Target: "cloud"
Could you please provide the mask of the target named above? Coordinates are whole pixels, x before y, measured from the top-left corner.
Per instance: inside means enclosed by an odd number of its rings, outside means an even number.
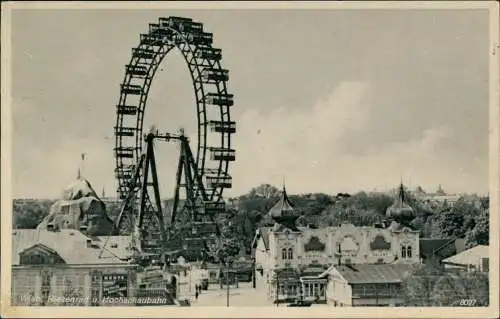
[[[292,182],[295,177],[307,172],[315,176],[322,176],[322,170],[330,166],[331,161],[337,150],[335,145],[350,130],[363,125],[367,120],[369,104],[364,102],[370,88],[366,83],[358,82],[343,82],[335,88],[329,96],[319,100],[313,108],[297,108],[290,110],[284,107],[277,108],[265,113],[252,110],[245,113],[238,120],[238,132],[235,141],[235,146],[237,150],[237,162],[234,166],[233,173],[235,180],[234,191],[238,193],[246,191],[250,185],[255,185],[265,181],[276,183],[281,181],[281,178],[287,176],[287,180],[294,184],[300,181],[301,185],[300,189],[305,190],[311,183],[300,178]]]
[[[313,107],[292,108],[278,107],[266,112],[250,109],[237,119],[238,127],[235,142],[237,161],[232,165],[233,187],[225,196],[234,196],[246,193],[251,188],[262,183],[280,184],[285,177],[287,188],[293,193],[323,192],[328,193],[391,188],[403,177],[404,182],[413,186],[420,185],[428,190],[433,190],[442,183],[447,191],[467,191],[488,190],[488,160],[481,154],[465,160],[463,154],[445,147],[455,133],[453,127],[443,126],[422,130],[417,138],[400,142],[386,141],[379,137],[370,120],[377,111],[370,102],[375,89],[369,84],[362,82],[342,82],[327,96],[318,100]],[[58,197],[65,186],[75,179],[82,151],[87,153],[84,173],[98,193],[104,187],[107,193],[114,196],[117,184],[114,175],[113,140],[90,136],[78,137],[64,135],[48,149],[29,139],[24,139],[22,150],[15,151],[14,165],[17,173],[13,176],[14,197]],[[159,150],[161,190],[165,197],[172,193],[172,183],[175,172],[175,158],[169,153],[175,150]],[[345,143],[353,143],[366,150],[362,156],[345,152]],[[350,134],[361,129],[368,132],[370,138]]]
[[[232,194],[243,194],[251,187],[267,181],[278,186],[284,177],[290,191],[296,193],[319,192],[333,193],[343,191],[355,192],[360,190],[387,189],[397,184],[401,177],[412,186],[421,185],[431,191],[441,183],[451,191],[466,191],[487,190],[487,160],[476,160],[472,162],[464,162],[458,154],[442,149],[454,132],[452,128],[446,126],[424,129],[417,138],[401,142],[394,142],[381,140],[374,145],[372,136],[353,140],[349,134],[361,128],[373,135],[377,135],[376,131],[370,132],[370,113],[375,111],[370,104],[370,98],[374,90],[369,84],[361,82],[343,82],[333,89],[330,95],[320,100],[311,108],[303,107],[292,111],[282,107],[269,112],[247,111],[238,121],[238,131],[236,140],[237,160],[232,171],[234,183]],[[346,140],[350,143],[357,143],[359,147],[365,147],[367,151],[364,156],[354,155],[344,152],[343,144]],[[391,125],[389,117],[387,125]]]

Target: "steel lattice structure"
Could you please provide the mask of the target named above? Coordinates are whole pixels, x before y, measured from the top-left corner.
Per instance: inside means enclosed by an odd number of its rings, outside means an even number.
[[[148,34],[141,34],[139,45],[132,49],[132,56],[125,68],[125,76],[120,87],[120,96],[116,111],[115,141],[116,175],[118,182],[118,196],[125,202],[115,224],[122,234],[133,230],[142,240],[141,251],[152,251],[165,250],[170,234],[181,211],[187,210],[193,239],[201,240],[199,225],[209,225],[208,217],[213,224],[213,216],[224,211],[223,190],[232,186],[232,179],[229,173],[230,163],[235,160],[235,150],[231,148],[231,135],[236,132],[236,123],[231,120],[230,109],[233,104],[233,95],[228,92],[229,71],[221,67],[222,50],[212,47],[213,34],[204,31],[203,25],[188,18],[171,17],[158,19],[158,23],[150,23]],[[198,127],[196,145],[196,153],[191,152],[188,139],[183,133],[175,134],[152,131],[143,136],[143,124],[150,87],[160,64],[168,53],[174,49],[180,50],[188,67],[192,80],[196,104]],[[175,141],[180,143],[180,152],[173,209],[171,213],[169,225],[165,225],[163,211],[159,194],[153,144],[155,140]],[[186,190],[186,198],[181,208],[178,191],[182,188]],[[216,227],[204,233],[218,233]]]

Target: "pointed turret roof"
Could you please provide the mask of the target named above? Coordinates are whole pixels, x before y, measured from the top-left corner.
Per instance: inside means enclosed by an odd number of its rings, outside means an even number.
[[[289,199],[286,190],[284,185],[280,198],[276,204],[269,210],[269,216],[278,223],[282,224],[282,223],[290,225],[295,224],[295,220],[299,217],[298,211],[294,207],[294,206]]]
[[[394,219],[398,221],[406,221],[406,219],[412,219],[414,216],[414,211],[412,207],[407,203],[407,198],[402,181],[399,187],[397,196],[395,198],[394,202],[391,206],[387,208],[386,212],[386,216]]]
[[[80,176],[77,180],[72,183],[65,188],[63,192],[63,200],[74,200],[79,199],[83,197],[93,197],[99,199],[97,194],[88,180],[85,179]]]

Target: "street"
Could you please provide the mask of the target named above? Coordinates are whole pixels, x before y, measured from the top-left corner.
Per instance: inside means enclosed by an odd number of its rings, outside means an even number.
[[[251,283],[239,283],[239,287],[237,288],[230,287],[229,302],[229,306],[271,306],[274,304],[269,300],[267,299],[266,292],[261,289],[253,289]],[[227,306],[227,292],[226,288],[222,289],[217,285],[212,285],[207,291],[203,291],[196,301],[193,295],[191,299],[191,304],[193,307],[198,306],[202,307],[205,306]]]

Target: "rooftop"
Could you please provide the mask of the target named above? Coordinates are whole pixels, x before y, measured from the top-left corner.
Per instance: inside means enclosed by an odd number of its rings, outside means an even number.
[[[480,263],[482,258],[489,258],[489,246],[482,245],[478,245],[467,250],[461,252],[455,255],[450,257],[443,260],[443,263],[462,265],[476,265]]]
[[[68,200],[75,200],[84,197],[90,196],[99,199],[97,194],[88,180],[79,176],[76,180],[65,188],[63,192],[63,198],[61,199]]]
[[[130,254],[127,248],[130,238],[127,236],[110,236],[88,237],[79,231],[71,229],[63,229],[57,232],[45,230],[29,229],[18,229],[13,231],[12,254],[12,265],[20,265],[20,259],[19,254],[24,251],[37,245],[42,245],[54,251],[62,257],[66,264],[78,265],[91,264],[128,264],[127,259]],[[87,240],[92,240],[93,246],[87,247]]]
[[[287,195],[285,187],[284,186],[279,201],[268,211],[270,216],[277,221],[288,220],[293,221],[299,217],[298,213],[289,199]]]
[[[331,266],[328,270],[323,273],[322,276],[331,273],[334,269],[339,272],[344,279],[350,284],[398,283],[402,283],[403,278],[410,274],[413,266],[409,264],[357,264],[355,265],[343,265],[339,266],[335,265]]]

